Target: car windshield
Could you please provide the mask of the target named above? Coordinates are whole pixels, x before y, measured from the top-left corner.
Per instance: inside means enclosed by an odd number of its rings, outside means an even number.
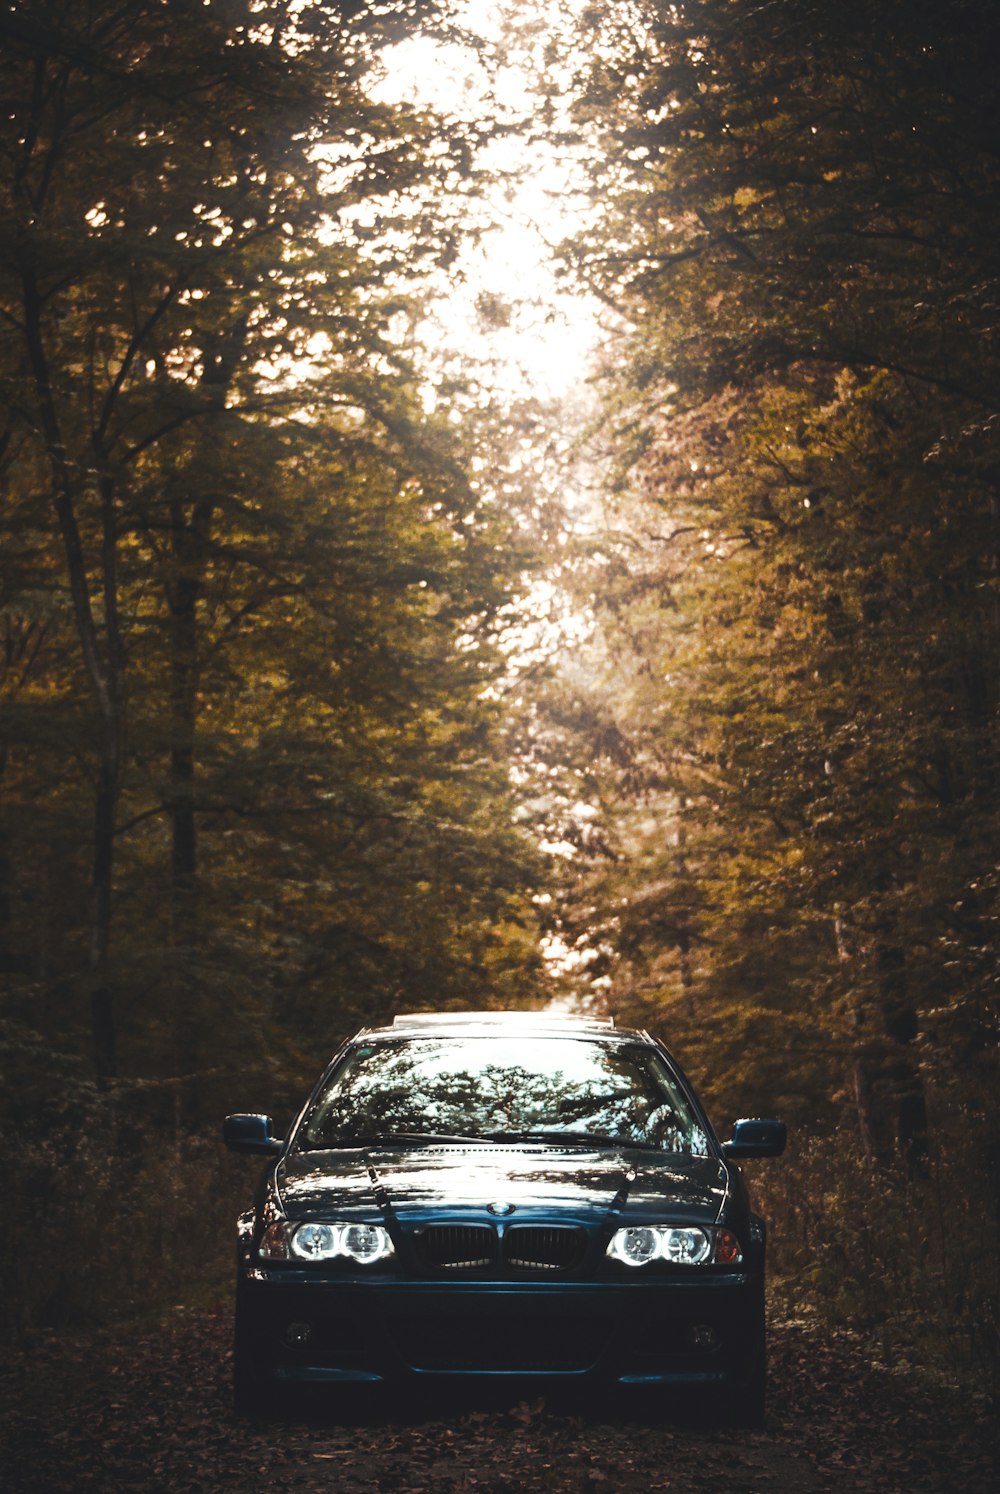
[[[648,1045],[535,1035],[527,1039],[496,1036],[426,1037],[386,1040],[355,1046],[335,1070],[307,1113],[296,1143],[304,1149],[441,1139],[498,1140],[547,1140],[569,1144],[616,1144],[700,1155],[709,1153],[706,1135],[663,1056]]]

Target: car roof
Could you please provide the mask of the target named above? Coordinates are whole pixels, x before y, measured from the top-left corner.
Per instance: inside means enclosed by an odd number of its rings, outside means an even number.
[[[544,1036],[599,1036],[652,1041],[647,1033],[632,1029],[618,1029],[612,1017],[602,1018],[551,1011],[506,1011],[424,1012],[395,1015],[391,1026],[364,1030],[363,1036],[405,1035],[411,1033],[415,1035]]]

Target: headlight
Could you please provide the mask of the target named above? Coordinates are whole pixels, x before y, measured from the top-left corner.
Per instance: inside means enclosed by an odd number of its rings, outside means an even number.
[[[339,1247],[340,1243],[339,1232],[332,1225],[321,1223],[306,1223],[294,1228],[289,1235],[289,1246],[291,1255],[295,1258],[307,1260],[320,1260],[331,1259],[341,1253]]]
[[[721,1264],[734,1265],[741,1262],[742,1256],[738,1242],[731,1231],[714,1227],[633,1226],[617,1230],[609,1244],[607,1253],[610,1258],[632,1267],[640,1267],[655,1261],[684,1265]]]
[[[340,1238],[340,1253],[361,1264],[373,1264],[393,1254],[392,1242],[386,1230],[382,1226],[367,1224],[349,1224],[342,1228]]]
[[[283,1220],[272,1222],[265,1230],[259,1246],[259,1256],[267,1260],[327,1261],[342,1258],[364,1265],[375,1264],[392,1256],[394,1251],[390,1236],[382,1226],[368,1223],[342,1223],[308,1222],[294,1225]]]

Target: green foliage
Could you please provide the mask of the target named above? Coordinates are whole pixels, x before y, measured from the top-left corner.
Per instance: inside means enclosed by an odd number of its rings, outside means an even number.
[[[832,1242],[811,1232],[798,1265],[827,1272],[806,1294],[835,1296],[864,1264],[860,1235],[879,1231],[876,1182],[889,1184],[874,1280],[889,1283],[892,1227],[905,1232],[937,1196],[957,1207],[964,1168],[991,1144],[996,1071],[997,783],[998,668],[997,205],[995,10],[984,4],[847,6],[709,0],[695,5],[616,7],[598,28],[577,114],[594,145],[594,182],[604,210],[565,258],[621,317],[607,360],[602,445],[619,501],[589,584],[603,628],[576,720],[589,746],[591,854],[570,865],[559,928],[583,957],[582,984],[592,998],[662,1031],[705,1085],[718,1116],[778,1110],[814,1131],[856,1135],[864,1168],[831,1169]],[[989,1295],[973,1248],[959,1269],[971,1272],[965,1334]],[[937,1279],[916,1260],[908,1311],[923,1311]],[[988,1216],[991,1186],[966,1174],[970,1209]],[[936,1196],[927,1177],[935,1166],[949,1179]],[[569,732],[553,715],[553,742]]]
[[[0,521],[4,539],[0,594],[5,622],[0,943],[7,1017],[54,1048],[50,1073],[13,1060],[12,1091],[46,1087],[63,1061],[95,1059],[103,1088],[171,1078],[155,1122],[195,1128],[237,1102],[237,1085],[258,1086],[242,1103],[282,1108],[347,1029],[401,1007],[526,1000],[535,977],[534,849],[514,824],[497,687],[506,667],[498,641],[533,560],[518,510],[466,474],[497,437],[485,416],[456,427],[445,404],[436,409],[400,344],[432,271],[455,255],[480,130],[374,101],[379,51],[415,21],[448,30],[448,5],[354,7],[56,0],[0,16],[9,106],[0,136]]]
[[[879,1164],[862,1152],[856,1130],[794,1136],[781,1167],[752,1166],[754,1198],[770,1220],[769,1243],[772,1277],[772,1310],[780,1317],[807,1317],[835,1329],[846,1327],[859,1334],[884,1363],[912,1370],[931,1367],[984,1393],[995,1392],[996,1344],[1000,1312],[995,1277],[981,1266],[993,1254],[995,1231],[990,1195],[996,1177],[970,1189],[983,1161],[971,1136],[954,1131],[931,1155],[926,1177],[914,1180],[897,1164]]]
[[[931,7],[838,8],[827,16],[792,2],[762,9],[734,3],[634,10],[609,21],[580,109],[607,149],[600,182],[617,207],[572,257],[629,318],[613,383],[617,424],[612,451],[628,493],[625,522],[633,537],[605,556],[609,664],[633,669],[615,702],[631,768],[616,775],[635,805],[619,823],[618,859],[601,881],[606,935],[624,951],[612,997],[628,1012],[660,1011],[685,1039],[707,1026],[730,1071],[808,1116],[820,1090],[860,1105],[873,1148],[917,1141],[915,1035],[947,1010],[952,1031],[985,1043],[996,992],[983,960],[983,934],[995,918],[997,638],[997,510],[993,346],[995,161],[980,125],[995,101],[995,76],[981,61],[995,21],[984,6],[963,6],[961,27]]]
[[[213,1302],[226,1290],[231,1269],[233,1220],[247,1199],[248,1173],[211,1138],[169,1136],[150,1116],[138,1089],[113,1102],[74,1085],[49,1093],[44,1118],[6,1122],[1,1154],[13,1197],[17,1199],[3,1250],[9,1288],[0,1317],[0,1340],[10,1343],[43,1329],[86,1325],[171,1311],[197,1291]]]

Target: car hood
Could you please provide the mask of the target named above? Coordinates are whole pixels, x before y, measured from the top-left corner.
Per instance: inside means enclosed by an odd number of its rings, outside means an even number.
[[[481,1215],[491,1203],[511,1204],[518,1214],[572,1213],[575,1217],[604,1216],[612,1209],[627,1211],[629,1220],[656,1219],[681,1223],[712,1223],[719,1219],[727,1194],[728,1172],[717,1159],[619,1148],[596,1149],[542,1147],[527,1145],[441,1145],[402,1150],[394,1147],[293,1153],[278,1166],[276,1183],[284,1211],[290,1219],[349,1216],[389,1209],[398,1217],[447,1213],[449,1217]]]

